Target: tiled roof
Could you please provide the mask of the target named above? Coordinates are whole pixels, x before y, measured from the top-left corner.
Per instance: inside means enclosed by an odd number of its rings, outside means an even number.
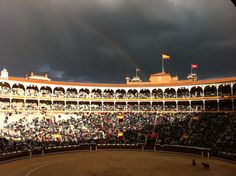
[[[51,81],[36,80],[32,80],[18,77],[9,77],[8,81],[9,80],[22,82],[29,83],[33,83],[31,84],[38,83],[50,85],[55,85],[72,86],[76,86],[95,87],[152,87],[171,86],[184,86],[193,85],[210,84],[219,83],[236,82],[236,77],[221,78],[217,79],[205,80],[200,80],[194,81],[184,80],[174,81],[170,83],[158,84],[151,84],[150,82],[146,82],[135,84],[130,85],[126,84],[114,84],[96,83],[88,83],[70,82]]]

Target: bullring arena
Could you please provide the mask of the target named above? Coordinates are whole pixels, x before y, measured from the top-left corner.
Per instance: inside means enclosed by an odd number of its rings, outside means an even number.
[[[47,74],[39,75],[33,73],[27,74],[25,78],[10,77],[6,68],[1,71],[0,88],[0,175],[7,176],[70,175],[89,175],[93,176],[100,175],[184,175],[207,175],[228,176],[235,175],[236,171],[235,159],[236,155],[236,116],[235,112],[236,98],[236,77],[205,80],[198,80],[196,74],[190,74],[186,80],[180,80],[176,77],[164,72],[152,74],[147,82],[142,81],[137,73],[132,79],[127,76],[125,84],[101,84],[52,81]],[[209,164],[210,168],[203,168],[202,162]],[[197,165],[191,166],[194,158]]]
[[[199,165],[193,167],[191,163],[193,156],[169,153],[132,151],[102,151],[100,152],[80,152],[64,154],[60,154],[34,158],[6,163],[1,165],[0,175],[9,176],[50,176],[66,175],[73,176],[83,175],[84,176],[118,176],[122,175],[127,176],[151,176],[158,175],[181,176],[179,175],[212,176],[220,175],[225,176],[235,176],[236,165],[232,163],[211,159],[210,160],[194,156]],[[203,169],[200,163],[206,161],[210,164],[211,170]]]

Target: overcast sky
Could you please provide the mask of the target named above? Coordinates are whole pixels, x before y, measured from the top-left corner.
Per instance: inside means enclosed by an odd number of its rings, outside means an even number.
[[[171,56],[171,60],[166,61],[166,70],[174,75],[178,74],[181,79],[185,79],[190,70],[190,63],[199,64],[198,74],[200,79],[205,79],[228,76],[236,76],[236,9],[230,0],[0,0],[0,68],[6,67],[11,76],[24,76],[29,72],[47,72],[54,80],[88,82],[117,83],[124,82],[125,75],[134,76],[136,67],[141,68],[142,79],[147,79],[149,74],[161,72],[161,54],[164,52]]]

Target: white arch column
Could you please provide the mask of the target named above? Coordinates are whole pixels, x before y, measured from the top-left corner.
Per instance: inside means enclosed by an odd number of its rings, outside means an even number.
[[[218,98],[217,101],[217,111],[220,111],[219,100]]]
[[[203,100],[203,111],[206,111],[205,104],[205,100]]]
[[[189,110],[192,111],[192,102],[193,101],[189,100]]]
[[[231,96],[235,96],[234,95],[233,89],[234,85],[235,84],[231,83]],[[234,108],[235,103],[233,97],[232,100],[232,111],[236,110]]]
[[[9,99],[10,103],[9,101],[10,105],[10,112],[12,112],[12,99],[11,95]]]
[[[76,109],[77,107],[77,112],[80,112],[79,99],[78,97],[77,99],[77,105]]]
[[[89,106],[89,111],[91,111],[91,97],[90,95]]]
[[[26,98],[25,96],[23,100],[24,106],[23,104],[24,108],[23,111],[25,114],[26,108]]]
[[[101,106],[101,110],[103,111],[104,102],[102,97]]]
[[[233,96],[233,88],[234,84],[232,83],[230,84],[231,88],[231,96]]]

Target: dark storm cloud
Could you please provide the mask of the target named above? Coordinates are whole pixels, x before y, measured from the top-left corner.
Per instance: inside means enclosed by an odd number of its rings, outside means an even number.
[[[141,67],[143,77],[147,79],[147,75],[161,70],[161,53],[166,52],[173,58],[166,64],[166,70],[183,78],[189,73],[191,63],[197,63],[200,67],[198,71],[200,77],[204,79],[215,77],[230,76],[235,76],[236,52],[236,26],[235,22],[236,14],[235,8],[231,2],[226,0],[40,0],[36,1],[16,0],[0,0],[0,67],[6,66],[10,72],[10,75],[19,76],[31,71],[48,72],[52,78],[59,80],[90,82],[121,82],[127,74],[132,75],[136,66]]]

